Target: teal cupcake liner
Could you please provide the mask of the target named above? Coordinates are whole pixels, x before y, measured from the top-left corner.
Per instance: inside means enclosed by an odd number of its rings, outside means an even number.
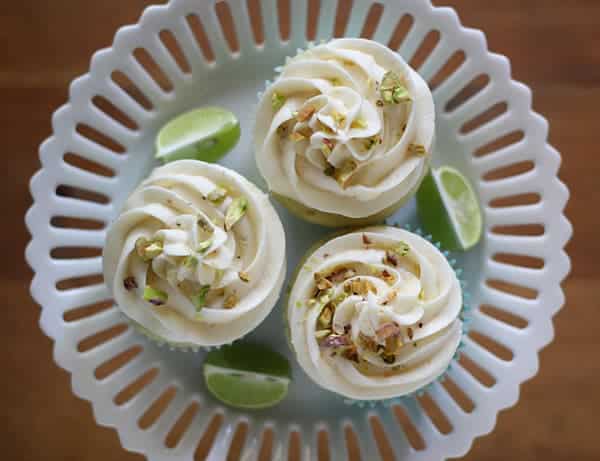
[[[379,406],[386,407],[390,407],[423,395],[431,390],[435,384],[444,382],[453,365],[459,360],[465,347],[464,338],[468,333],[472,322],[472,309],[470,303],[470,294],[467,289],[467,283],[464,277],[464,272],[451,252],[442,248],[441,242],[435,242],[431,234],[427,234],[417,227],[412,229],[408,224],[403,226],[395,223],[389,223],[390,226],[401,228],[414,233],[426,239],[437,247],[441,252],[454,270],[459,281],[462,291],[463,305],[459,317],[462,322],[462,337],[456,352],[445,372],[428,384],[417,390],[405,395],[388,399],[376,400],[355,400],[342,397],[344,403],[351,406],[355,406],[361,408],[373,408]]]

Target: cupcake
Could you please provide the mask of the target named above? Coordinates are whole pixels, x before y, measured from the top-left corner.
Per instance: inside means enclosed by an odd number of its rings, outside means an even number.
[[[294,213],[309,221],[330,226],[362,225],[380,222],[398,208],[412,195],[427,172],[434,131],[434,107],[431,93],[426,83],[399,55],[383,45],[364,39],[337,39],[300,53],[285,64],[276,80],[267,88],[259,104],[254,136],[255,152],[258,168],[276,197]]]
[[[121,311],[151,337],[178,346],[209,346],[230,343],[254,329],[269,313],[278,299],[285,275],[285,238],[282,224],[266,195],[239,174],[218,165],[192,160],[180,160],[156,169],[130,196],[119,216],[109,229],[103,255],[104,277]]]
[[[311,254],[299,270],[291,291],[287,313],[291,345],[301,366],[313,381],[324,388],[354,400],[375,401],[403,396],[421,389],[438,378],[446,371],[458,348],[462,334],[462,323],[459,317],[462,307],[461,285],[453,269],[439,249],[418,235],[394,227],[380,226],[344,234],[328,241]]]

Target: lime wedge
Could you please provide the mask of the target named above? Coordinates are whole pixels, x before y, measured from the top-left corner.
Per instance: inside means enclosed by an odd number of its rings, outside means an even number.
[[[477,244],[480,239],[482,231],[482,219],[477,196],[468,180],[457,170],[451,167],[444,166],[430,172],[424,179],[416,195],[418,215],[425,230],[432,235],[434,241],[439,241],[445,249],[466,251]]]
[[[280,402],[287,394],[291,375],[289,362],[281,355],[266,347],[254,344],[244,344],[237,343],[208,352],[204,364],[204,375],[206,386],[213,396],[224,403],[236,408],[257,409],[270,407]]]
[[[235,147],[240,137],[240,128],[239,123],[235,115],[229,111],[218,107],[204,107],[180,115],[169,122],[160,131],[156,140],[156,157],[164,163],[182,159],[195,159],[210,162],[215,162]]]

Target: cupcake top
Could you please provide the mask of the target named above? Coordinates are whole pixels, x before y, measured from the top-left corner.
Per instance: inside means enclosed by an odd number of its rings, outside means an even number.
[[[323,387],[350,398],[360,400],[378,400],[405,395],[425,386],[444,373],[458,347],[462,332],[462,323],[459,318],[462,305],[461,287],[454,271],[440,251],[428,241],[405,230],[384,226],[368,228],[334,238],[315,251],[300,270],[291,292],[288,313],[291,342],[302,367],[313,380]]]
[[[285,273],[285,244],[283,228],[276,213],[265,194],[238,174],[218,165],[191,160],[181,160],[156,169],[131,195],[118,218],[109,229],[103,255],[105,279],[122,311],[152,333],[169,342],[199,345],[212,345],[228,343],[250,331],[262,321],[277,300]]]
[[[337,39],[301,53],[287,62],[275,82],[267,89],[259,105],[255,133],[255,148],[258,167],[273,191],[319,211],[357,218],[373,215],[399,202],[416,187],[426,171],[434,130],[434,108],[431,93],[422,78],[406,64],[398,54],[375,42],[362,39]]]

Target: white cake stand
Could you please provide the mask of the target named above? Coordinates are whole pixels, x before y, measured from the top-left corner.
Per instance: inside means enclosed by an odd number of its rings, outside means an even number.
[[[483,242],[460,261],[472,292],[473,321],[462,360],[452,365],[447,382],[437,383],[424,397],[409,399],[394,408],[367,409],[350,406],[316,387],[296,366],[289,397],[279,406],[265,411],[246,413],[223,407],[206,393],[201,376],[202,353],[180,353],[157,347],[126,326],[101,279],[101,256],[106,226],[115,217],[125,197],[153,166],[153,141],[159,127],[175,115],[197,106],[213,104],[229,108],[240,117],[243,136],[237,148],[222,162],[263,187],[250,148],[256,96],[284,58],[307,44],[306,29],[316,30],[317,40],[331,38],[337,11],[336,0],[321,0],[318,19],[307,18],[308,1],[291,0],[290,39],[280,37],[277,0],[252,1],[260,7],[250,11],[246,0],[209,1],[173,0],[168,5],[148,8],[137,25],[119,29],[112,47],[95,53],[89,73],[71,83],[69,103],[53,114],[54,135],[40,147],[42,168],[30,182],[35,202],[25,218],[33,239],[27,249],[27,260],[35,272],[30,292],[42,308],[40,323],[44,332],[55,341],[55,361],[72,374],[73,392],[92,403],[97,423],[116,428],[125,449],[145,454],[151,460],[191,460],[200,443],[211,461],[224,460],[239,424],[247,429],[241,459],[287,459],[288,452],[301,451],[303,459],[347,460],[348,447],[358,445],[363,461],[376,460],[382,452],[393,452],[397,460],[433,461],[465,454],[475,438],[492,430],[499,411],[518,402],[519,385],[538,371],[538,353],[553,337],[552,317],[565,301],[560,285],[571,263],[563,250],[572,230],[563,213],[569,190],[556,178],[561,156],[547,144],[548,123],[531,109],[531,92],[527,87],[511,80],[509,60],[487,51],[484,33],[462,27],[453,9],[433,7],[428,1],[353,1],[344,35],[371,35],[413,61],[424,78],[433,85],[437,112],[435,164],[452,164],[469,176],[481,198],[485,222]],[[300,221],[278,208],[287,232],[290,272],[312,243],[328,231]],[[281,304],[251,336],[291,356],[284,337]],[[232,20],[236,34],[233,53],[221,27],[223,18]],[[415,214],[412,203],[393,218],[398,223],[415,223]],[[249,18],[262,17],[263,43],[257,44]],[[379,17],[375,31],[362,31],[367,17]],[[74,257],[64,248],[86,247]],[[265,430],[273,442],[263,446]],[[410,28],[402,41],[402,28]]]

